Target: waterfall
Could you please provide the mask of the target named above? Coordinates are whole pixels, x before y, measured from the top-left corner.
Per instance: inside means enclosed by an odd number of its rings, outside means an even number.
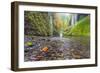
[[[61,31],[60,33],[60,38],[64,37],[63,36],[63,33]]]
[[[75,23],[77,22],[77,16],[78,18],[77,14],[72,14],[71,23],[72,26],[76,24]]]

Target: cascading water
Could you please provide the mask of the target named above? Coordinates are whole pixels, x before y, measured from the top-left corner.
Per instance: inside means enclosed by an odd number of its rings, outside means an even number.
[[[78,15],[76,14],[72,14],[71,22],[71,26],[75,25],[75,24],[77,21]]]
[[[61,31],[60,33],[60,38],[64,37],[63,36],[63,33]]]

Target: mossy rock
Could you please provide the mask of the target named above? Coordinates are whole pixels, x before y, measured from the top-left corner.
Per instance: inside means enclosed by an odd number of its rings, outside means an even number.
[[[34,44],[33,43],[29,41],[30,42],[26,42],[25,44],[30,47]]]

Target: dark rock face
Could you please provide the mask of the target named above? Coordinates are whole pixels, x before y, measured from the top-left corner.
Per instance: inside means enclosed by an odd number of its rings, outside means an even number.
[[[54,60],[58,60],[73,59],[83,59],[90,58],[90,48],[89,43],[90,45],[89,38],[80,37],[76,38],[77,37],[73,38],[69,38],[71,37],[66,38],[62,38],[62,39],[58,37],[44,37],[32,36],[34,37],[25,36],[25,39],[24,44],[25,42],[24,49],[24,61],[43,61]]]

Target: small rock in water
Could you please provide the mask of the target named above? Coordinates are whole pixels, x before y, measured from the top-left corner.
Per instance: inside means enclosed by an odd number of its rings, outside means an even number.
[[[73,58],[78,59],[82,58],[81,57],[81,55],[79,51],[77,50],[72,50],[71,55],[72,53]]]
[[[36,61],[38,59],[34,56],[32,56],[31,55],[30,60],[32,60]]]

